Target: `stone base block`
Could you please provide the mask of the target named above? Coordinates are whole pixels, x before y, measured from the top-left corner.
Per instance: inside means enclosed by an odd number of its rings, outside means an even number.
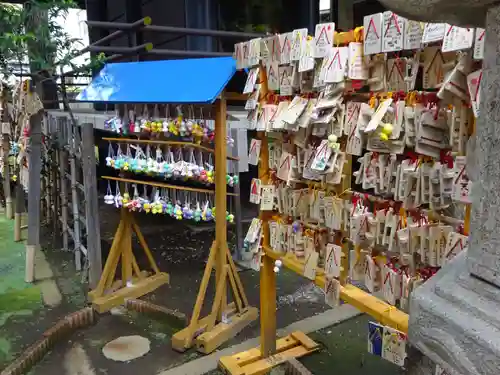
[[[412,345],[452,375],[498,375],[500,367],[500,289],[470,275],[466,264],[467,252],[462,252],[432,278],[415,291],[410,302],[409,339]]]

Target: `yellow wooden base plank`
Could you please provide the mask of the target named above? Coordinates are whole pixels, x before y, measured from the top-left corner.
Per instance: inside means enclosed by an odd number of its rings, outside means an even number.
[[[187,337],[188,339],[189,331],[187,327],[180,331],[179,331],[172,336],[172,348],[177,351],[183,352],[191,348],[185,346],[186,344]],[[204,332],[208,323],[210,319],[210,316],[207,316],[197,321],[197,325],[193,331],[199,335],[199,334]],[[226,314],[233,314],[236,310],[234,302],[228,305],[226,312]]]
[[[263,375],[268,374],[271,369],[293,358],[299,358],[309,354],[319,349],[309,350],[302,346],[298,346],[279,353],[278,353],[267,358],[262,359],[250,364],[245,366],[241,369],[245,375]]]
[[[300,331],[299,331],[291,333],[293,334],[290,335],[295,339],[300,342],[301,345],[310,350],[316,349],[319,345],[311,339],[304,333]]]
[[[319,345],[302,332],[298,331],[276,341],[277,354],[262,359],[260,348],[254,348],[231,356],[221,357],[219,361],[219,367],[225,372],[232,375],[261,375],[266,374],[274,367],[287,361],[292,358],[298,358],[311,353],[319,349]]]
[[[118,279],[113,282],[113,283],[109,289],[105,291],[105,295],[109,294],[118,290],[122,287],[122,279]],[[92,301],[100,296],[96,295],[96,291],[94,290],[93,290],[88,293],[88,297],[90,301]],[[148,277],[149,273],[146,271],[141,271],[141,276],[142,274],[143,278]],[[134,284],[141,280],[137,277],[135,276],[131,279]]]
[[[220,368],[226,373],[233,375],[244,375],[244,373],[242,369],[234,358],[230,356],[224,356],[226,357],[221,357],[219,360],[219,368]]]
[[[91,296],[92,306],[99,313],[103,313],[108,311],[114,307],[124,304],[126,298],[138,298],[153,291],[162,285],[169,283],[169,275],[165,273],[160,273],[138,281],[134,283],[129,287],[124,287],[111,293],[98,297]]]
[[[340,294],[340,298],[345,302],[353,306],[362,312],[369,315],[379,322],[396,329],[404,333],[408,333],[408,321],[409,317],[406,313],[370,294],[352,285],[348,284],[341,287]],[[264,247],[265,254],[274,259],[281,259],[285,267],[303,276],[304,265],[302,262],[293,257],[288,255],[282,256],[268,248]],[[315,282],[320,288],[324,288],[325,280],[324,274],[316,277]]]
[[[242,367],[248,364],[256,361],[262,358],[262,353],[260,347],[256,347],[233,355],[231,358],[235,360],[238,366]],[[290,335],[276,340],[276,348],[277,352],[281,352],[289,349],[299,345],[299,342]]]
[[[230,323],[218,323],[211,331],[205,332],[196,338],[195,343],[198,351],[205,354],[211,353],[221,345],[238,334],[242,330],[247,326],[258,318],[259,313],[257,308],[253,307],[249,307],[241,313],[235,314],[229,317]]]

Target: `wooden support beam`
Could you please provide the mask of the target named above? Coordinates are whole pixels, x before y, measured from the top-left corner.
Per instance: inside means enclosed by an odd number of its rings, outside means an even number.
[[[3,166],[3,191],[5,202],[5,216],[9,219],[14,218],[12,195],[10,181],[11,183],[11,175],[9,159],[11,125],[9,115],[7,93],[7,89],[2,87],[2,91],[0,93],[0,114],[1,116],[0,121],[2,138]]]
[[[395,307],[364,291],[352,285],[347,284],[341,287],[341,291],[340,298],[345,302],[350,304],[359,310],[371,316],[382,324],[390,326],[404,333],[408,333],[408,315]],[[283,256],[273,251],[269,247],[265,247],[264,250],[267,256],[273,259],[282,261],[285,267],[300,275],[304,274],[304,263],[292,255]],[[325,280],[324,272],[320,272],[314,281],[320,288],[324,288]]]
[[[53,234],[57,239],[60,235],[59,224],[59,197],[58,184],[59,180],[57,166],[58,155],[58,151],[56,147],[52,147],[50,158],[51,163],[49,167],[49,171],[51,180],[50,190],[49,193],[51,197],[51,203],[52,201],[51,210],[51,214],[52,228]]]
[[[79,207],[80,202],[78,188],[78,174],[76,156],[76,146],[79,140],[78,129],[71,123],[67,124],[69,145],[70,172],[71,192],[71,204],[73,219],[73,239],[74,247],[75,267],[78,272],[82,269],[82,263],[81,259],[82,257],[80,236],[81,232],[80,230],[81,224],[80,220]]]
[[[66,177],[66,168],[68,164],[68,153],[62,144],[59,156],[59,168],[60,183],[61,217],[62,241],[63,250],[68,250],[69,246],[69,242],[68,227],[69,223],[68,218],[68,185]],[[64,145],[67,141],[65,138]],[[65,131],[63,129],[63,134]]]
[[[227,133],[226,124],[227,111],[225,98],[223,93],[216,103],[215,126],[215,142],[217,146],[215,153],[215,169],[217,172],[215,176],[215,206],[220,215],[226,215],[227,205],[227,186],[226,177],[227,167],[226,158],[227,154],[226,137]],[[216,285],[223,284],[223,289],[221,296],[220,307],[216,313],[219,321],[222,321],[222,315],[227,306],[226,279],[227,275],[224,271],[227,261],[226,255],[227,239],[227,224],[226,220],[216,220],[216,249],[217,253],[215,262],[216,266]],[[215,305],[220,301],[214,301]]]
[[[97,187],[96,167],[95,146],[94,141],[93,124],[86,123],[81,125],[82,137],[82,153],[83,175],[83,182],[85,194],[86,230],[87,234],[87,255],[89,262],[89,284],[90,288],[96,287],[101,276],[102,268],[101,238],[100,235],[99,210],[99,203]]]
[[[30,118],[30,149],[28,167],[29,165],[28,224],[28,235],[26,249],[26,260],[25,281],[30,283],[34,281],[35,256],[40,247],[40,219],[41,181],[40,177],[41,173],[42,157],[42,133],[41,135],[43,113],[39,112]]]
[[[22,241],[22,218],[25,211],[25,193],[23,187],[19,180],[16,184],[15,193],[15,210],[14,221],[15,219],[14,226],[14,242],[18,242]]]
[[[260,349],[264,356],[272,356],[276,351],[276,285],[276,275],[274,271],[274,260],[262,253],[260,276],[260,322],[261,326]],[[261,180],[263,185],[267,184],[269,180],[269,152],[267,136],[265,132],[258,132],[258,139],[261,141],[259,166],[258,175]],[[259,70],[259,80],[261,87],[260,91],[262,104],[264,104],[269,93],[267,83],[266,69],[261,66]],[[263,237],[262,240],[262,246],[269,246],[269,228],[268,224],[269,216],[269,212],[261,211],[259,217],[262,222]]]

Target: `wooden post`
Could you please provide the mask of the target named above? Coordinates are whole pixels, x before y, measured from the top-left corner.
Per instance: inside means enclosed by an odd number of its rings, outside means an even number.
[[[61,143],[61,148],[59,156],[60,179],[61,209],[61,218],[62,242],[63,250],[68,250],[69,245],[68,236],[68,193],[67,188],[68,186],[66,176],[66,168],[68,161],[68,154],[65,148],[67,141],[66,137],[63,137],[63,141]],[[62,132],[66,134],[66,128]]]
[[[80,231],[79,202],[77,180],[76,155],[76,150],[75,146],[77,129],[70,123],[68,127],[69,131],[70,157],[71,192],[72,194],[72,204],[73,226],[73,235],[75,262],[75,267],[77,271],[81,271],[81,254]]]
[[[46,212],[46,199],[45,195],[46,187],[46,179],[45,174],[43,169],[42,171],[43,175],[40,176],[41,182],[41,191],[43,195],[40,204],[41,208],[40,217],[41,222],[47,223],[46,222],[47,220],[45,216]],[[44,159],[46,158],[42,156],[43,160]]]
[[[46,148],[44,156],[45,161],[44,166],[44,190],[42,190],[45,196],[45,205],[44,209],[45,220],[45,224],[48,226],[52,218],[51,213],[51,194],[50,196],[51,188],[51,178],[50,157],[49,150]],[[46,136],[51,138],[51,129],[47,119]]]
[[[262,356],[265,357],[275,354],[276,350],[276,275],[274,272],[274,260],[264,254],[262,256],[262,265],[260,271],[260,312],[261,332],[260,343]],[[267,136],[265,132],[259,132],[258,136],[261,141],[261,148],[258,175],[261,180],[263,185],[267,184],[269,179],[269,153]],[[262,246],[269,247],[269,228],[267,224],[269,213],[261,211],[260,218],[263,222],[262,228],[263,232]],[[262,66],[259,70],[259,79],[261,86],[261,100],[265,102],[268,92],[266,70]]]
[[[216,174],[215,178],[216,188],[215,196],[216,218],[216,240],[215,238],[217,252],[216,259],[216,285],[219,285],[222,278],[227,261],[226,253],[227,241],[227,224],[226,220],[227,200],[227,183],[226,178],[227,170],[226,121],[226,101],[224,97],[224,93],[222,93],[216,104],[215,131],[215,168]],[[226,310],[227,300],[226,289],[225,285],[222,294],[222,301],[219,310],[219,320],[222,320],[222,313]]]
[[[1,92],[1,103],[3,110],[1,111],[2,115],[1,121],[2,125],[2,138],[3,160],[3,185],[5,201],[5,214],[8,219],[13,219],[13,210],[11,189],[10,180],[11,180],[10,175],[9,154],[10,150],[10,131],[9,114],[7,106],[7,100],[4,96],[5,92]]]
[[[26,268],[25,281],[30,283],[34,281],[35,256],[40,246],[40,222],[41,178],[40,180],[42,158],[41,151],[41,130],[43,113],[39,112],[30,118],[30,140],[29,167],[28,212],[28,235],[26,251]]]
[[[260,310],[261,332],[261,350],[262,356],[267,357],[276,353],[276,275],[274,271],[274,260],[264,254],[262,256],[262,265],[260,271]],[[259,167],[259,177],[263,184],[267,184],[268,180],[269,166],[268,142],[265,132],[259,132],[259,138],[261,141],[261,147]],[[262,227],[263,233],[262,246],[269,247],[269,228],[267,224],[268,212],[261,212],[260,218],[264,221]]]
[[[14,226],[14,241],[19,242],[22,240],[21,232],[22,222],[22,217],[25,210],[25,203],[24,190],[19,180],[18,181],[15,190],[15,212],[14,221],[15,219]]]
[[[51,210],[52,218],[52,225],[54,238],[58,239],[60,235],[59,226],[59,195],[58,184],[59,182],[57,166],[59,157],[58,146],[55,144],[51,151],[50,163],[51,183],[52,181],[50,194],[52,198],[52,212]],[[58,141],[56,139],[54,141]]]
[[[9,134],[5,133],[4,132],[2,140],[2,145],[4,156],[4,161],[3,159],[4,167],[3,185],[5,200],[5,214],[8,219],[13,219],[13,211],[11,190],[10,179],[10,168],[9,161],[10,143],[10,139]]]
[[[83,175],[83,180],[85,196],[86,227],[87,233],[87,255],[89,262],[89,282],[91,290],[96,287],[101,276],[102,270],[102,261],[99,216],[99,205],[97,188],[96,167],[96,163],[93,128],[93,124],[86,123],[82,125],[82,153]],[[132,272],[129,270],[128,275],[130,276]]]

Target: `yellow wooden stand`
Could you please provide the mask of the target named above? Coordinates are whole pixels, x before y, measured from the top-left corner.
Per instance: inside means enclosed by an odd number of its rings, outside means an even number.
[[[226,180],[226,159],[227,155],[226,142],[226,101],[222,94],[220,99],[216,103],[215,136],[215,156],[216,188],[215,192],[216,224],[216,238],[212,245],[190,322],[186,328],[176,333],[172,338],[172,347],[178,351],[184,351],[196,345],[197,350],[203,353],[209,353],[213,351],[229,339],[233,337],[245,327],[257,318],[258,314],[257,308],[249,306],[243,287],[227,245],[227,227],[225,218],[227,205],[226,198],[227,187]],[[216,290],[210,314],[200,319],[201,312],[211,274],[214,267],[216,271]],[[228,281],[233,295],[234,303],[227,304],[227,287]]]
[[[274,367],[290,359],[304,356],[317,350],[317,344],[301,332],[296,332],[289,336],[276,340],[276,276],[273,270],[275,260],[282,260],[283,266],[301,275],[305,274],[303,262],[292,255],[283,256],[272,251],[269,245],[268,213],[261,212],[260,218],[263,222],[262,257],[262,264],[260,272],[261,328],[260,348],[253,349],[230,356],[222,357],[219,362],[220,368],[231,375],[258,375],[267,373]],[[364,312],[372,316],[383,324],[389,325],[403,332],[407,332],[408,326],[408,315],[375,297],[351,285],[345,284],[347,277],[348,266],[347,245],[342,243],[341,235],[337,240],[338,244],[342,246],[343,252],[342,267],[340,280],[341,286],[340,298]],[[259,177],[264,185],[268,183],[269,177],[269,159],[266,133],[260,132],[259,137],[262,143],[259,165]],[[362,39],[361,27],[351,32],[335,34],[335,44],[346,44],[353,41],[358,41]],[[265,69],[259,69],[261,102],[265,101],[268,95],[267,79]],[[348,190],[350,186],[352,159],[348,158],[343,173],[342,191]],[[318,271],[315,283],[324,289],[325,279],[324,272]]]
[[[169,283],[169,275],[159,271],[151,252],[132,214],[127,209],[121,208],[121,219],[117,230],[100,280],[96,288],[88,294],[89,298],[92,303],[93,307],[97,312],[102,313],[109,311],[112,308],[124,304],[126,299],[131,298],[138,298],[156,289],[161,285]],[[134,232],[148,259],[154,274],[148,277],[146,272],[140,270],[132,249],[132,235]],[[119,262],[121,263],[121,280],[114,281]]]

